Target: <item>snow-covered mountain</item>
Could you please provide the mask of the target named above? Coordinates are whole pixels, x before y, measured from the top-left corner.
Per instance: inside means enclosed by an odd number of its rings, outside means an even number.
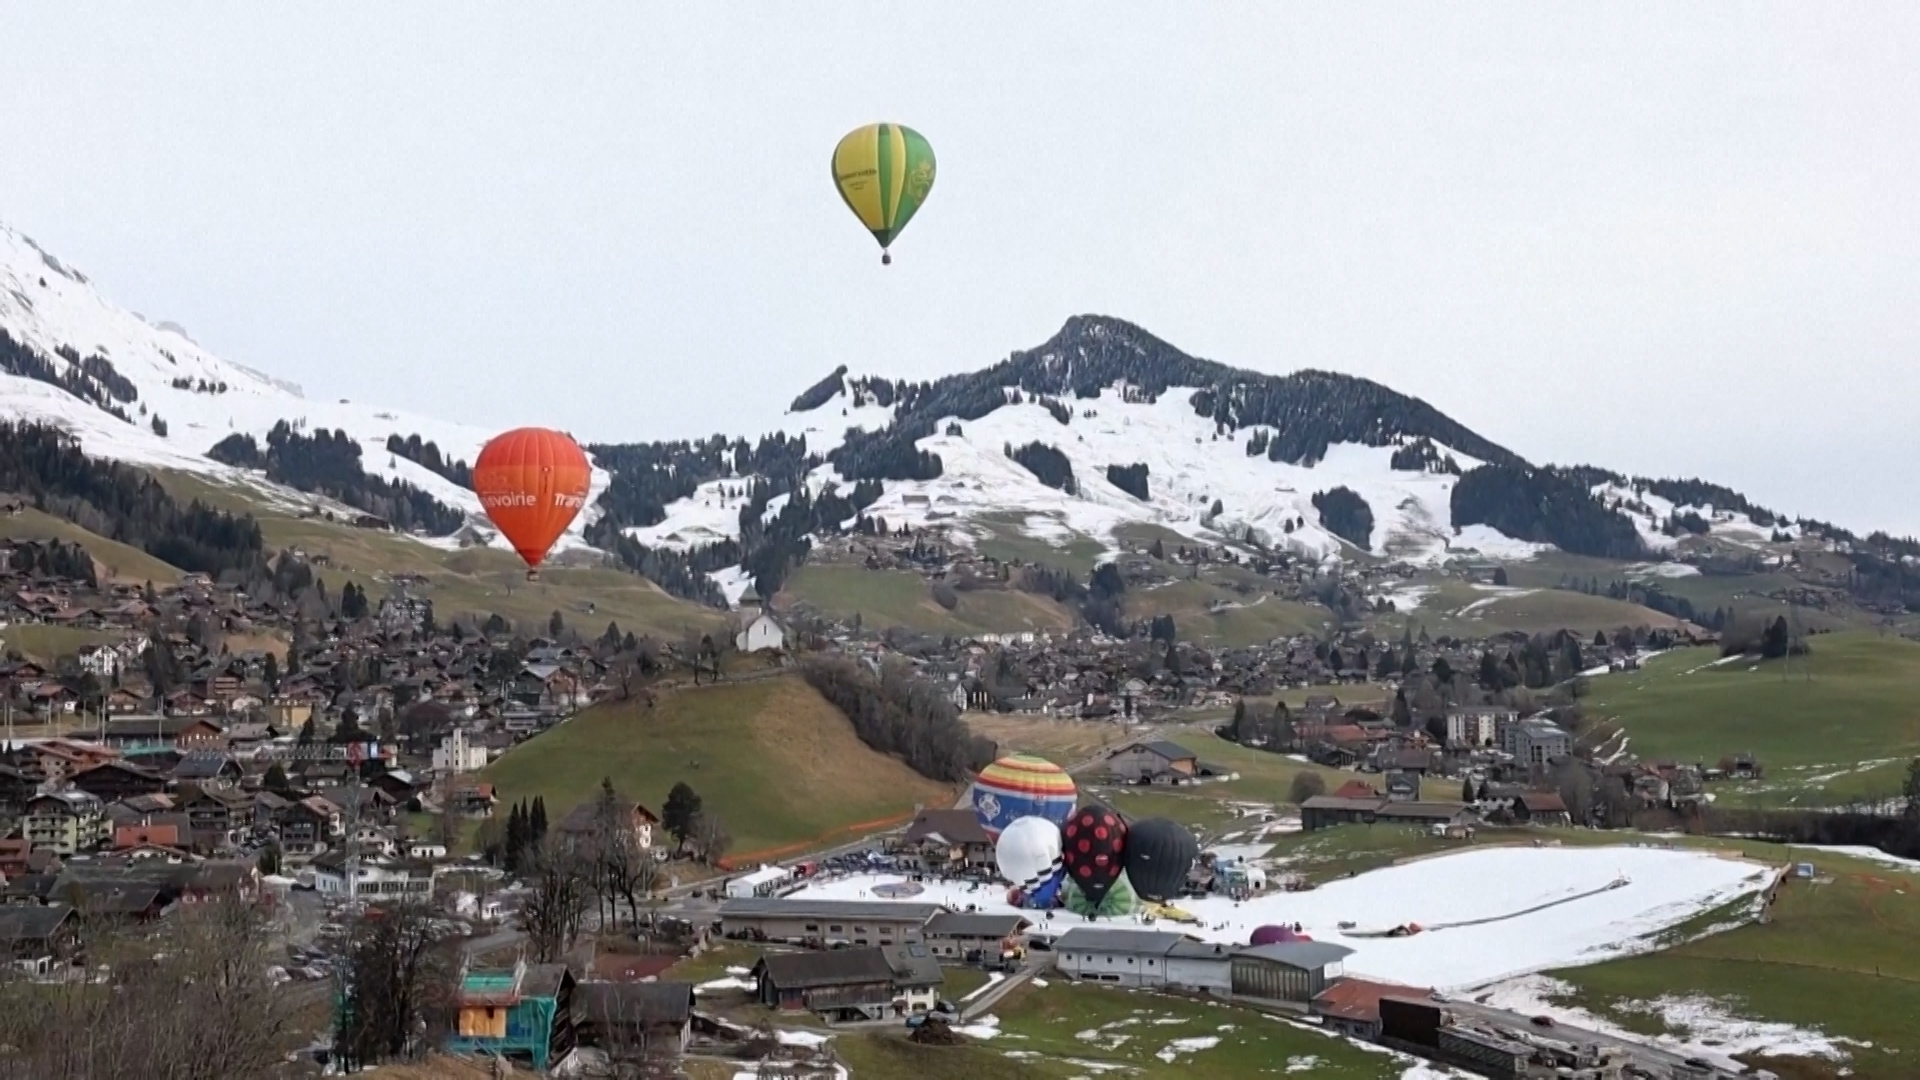
[[[210,459],[207,450],[229,435],[242,432],[261,440],[281,420],[309,430],[343,430],[363,447],[362,466],[368,474],[406,482],[484,523],[484,516],[474,493],[409,460],[389,454],[384,445],[392,434],[435,442],[447,458],[472,461],[493,431],[356,400],[317,401],[307,398],[299,386],[213,355],[174,324],[147,320],[109,300],[89,278],[14,229],[0,223],[0,330],[49,363],[57,376],[85,390],[85,397],[47,382],[13,373],[0,373],[0,417],[56,424],[76,436],[86,453],[133,463],[182,470],[228,481],[243,480],[263,492],[299,504],[313,499]],[[573,545],[593,516],[591,511],[575,523],[569,539]],[[607,474],[596,470],[595,492],[605,488]],[[124,420],[106,410],[109,405],[126,415]]]
[[[596,467],[595,498],[561,546],[584,546],[587,528],[605,515],[599,541],[613,547],[613,530],[655,552],[682,553],[682,572],[706,575],[734,600],[753,578],[754,544],[793,542],[776,525],[801,485],[814,505],[826,491],[853,500],[858,481],[879,496],[813,528],[850,527],[858,514],[942,531],[963,546],[1011,530],[1049,542],[1088,537],[1114,552],[1122,526],[1151,524],[1200,542],[1263,546],[1317,561],[1376,556],[1429,566],[1453,559],[1520,560],[1557,546],[1579,551],[1587,534],[1610,532],[1608,554],[1657,559],[1676,548],[1678,527],[1747,547],[1798,535],[1797,529],[1731,492],[1704,483],[1633,480],[1597,469],[1541,470],[1425,403],[1363,379],[1313,370],[1276,377],[1195,358],[1119,319],[1076,315],[1050,341],[979,371],[914,384],[837,372],[806,391],[765,430],[805,436],[805,451],[775,449],[781,475],[753,463],[746,443],[615,446],[624,486]],[[208,449],[236,432],[262,439],[278,422],[344,431],[361,445],[366,473],[411,484],[483,524],[473,493],[384,447],[392,434],[435,442],[446,459],[472,460],[492,431],[356,400],[312,401],[295,385],[213,355],[174,324],[150,321],[110,301],[87,277],[16,231],[0,224],[0,332],[0,416],[55,424],[71,432],[89,454],[248,484],[268,498],[309,506],[317,500],[209,458]],[[1348,507],[1362,502],[1373,526],[1360,543],[1314,501],[1337,488]],[[758,477],[778,490],[758,511],[767,536],[741,537],[742,495]],[[1071,468],[1072,490],[1012,458],[1010,450],[1037,445],[1055,473]],[[730,540],[741,542],[735,566],[694,554]],[[1478,478],[1471,499],[1458,489]]]

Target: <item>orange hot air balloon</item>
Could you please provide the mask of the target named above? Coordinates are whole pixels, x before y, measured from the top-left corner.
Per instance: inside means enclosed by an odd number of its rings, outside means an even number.
[[[481,451],[472,469],[473,487],[488,515],[529,566],[528,580],[537,580],[537,569],[550,550],[585,505],[590,488],[591,466],[585,454],[569,436],[551,430],[531,427],[512,430],[495,437]]]

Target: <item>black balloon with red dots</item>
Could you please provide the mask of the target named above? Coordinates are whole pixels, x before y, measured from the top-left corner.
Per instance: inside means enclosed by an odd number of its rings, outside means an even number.
[[[1124,870],[1128,828],[1123,818],[1114,810],[1097,802],[1088,802],[1074,811],[1063,828],[1062,860],[1069,877],[1094,905],[1099,905]]]

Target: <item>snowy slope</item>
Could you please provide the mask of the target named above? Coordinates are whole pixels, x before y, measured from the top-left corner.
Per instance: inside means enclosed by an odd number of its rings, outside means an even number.
[[[138,400],[122,406],[134,422],[125,422],[53,386],[20,377],[0,375],[0,416],[54,423],[74,433],[88,454],[231,479],[237,472],[203,456],[215,444],[236,431],[262,438],[281,419],[306,428],[342,429],[361,444],[366,472],[407,482],[485,522],[474,494],[411,462],[389,455],[384,446],[389,435],[417,435],[440,446],[443,456],[472,461],[493,431],[349,400],[317,401],[306,398],[300,387],[215,356],[170,323],[154,324],[112,302],[85,276],[8,226],[0,223],[0,327],[65,371],[72,366],[57,354],[63,345],[84,358],[98,353],[138,388]],[[575,524],[562,546],[574,546],[595,512],[590,508]],[[226,386],[225,392],[201,392],[172,385],[175,379]],[[156,435],[149,424],[156,415],[166,420],[167,436]],[[596,469],[593,493],[603,490],[609,476]]]
[[[1022,531],[1043,540],[1067,540],[1076,534],[1095,538],[1117,551],[1114,530],[1128,524],[1155,524],[1202,542],[1243,541],[1250,528],[1261,543],[1319,560],[1356,555],[1356,549],[1320,526],[1313,495],[1343,485],[1366,498],[1376,521],[1368,554],[1430,564],[1458,557],[1523,559],[1544,550],[1479,525],[1458,534],[1450,527],[1453,475],[1392,470],[1392,448],[1339,443],[1310,468],[1245,453],[1252,429],[1215,437],[1213,422],[1193,413],[1190,389],[1170,388],[1153,402],[1127,401],[1121,389],[1109,388],[1097,399],[1074,399],[1071,421],[1062,426],[1044,406],[1031,402],[1006,405],[977,420],[942,419],[917,446],[941,456],[944,475],[932,481],[887,481],[884,496],[866,512],[896,525],[942,528],[962,544],[981,537],[981,517],[1023,517]],[[707,484],[693,496],[668,505],[666,522],[634,533],[645,542],[678,545],[738,535],[738,521]],[[809,450],[820,453],[840,444],[849,425],[872,431],[891,421],[891,407],[850,407],[844,392],[817,409],[785,416],[781,428],[807,433]],[[1037,441],[1051,445],[1071,459],[1078,492],[1072,497],[1047,486],[1006,454],[1006,448]],[[1150,498],[1143,501],[1109,483],[1106,468],[1146,463]],[[828,465],[809,478],[816,489],[831,484],[843,492],[850,486]],[[1480,464],[1475,458],[1442,446],[1464,470]],[[1208,514],[1216,498],[1223,506],[1217,519]],[[946,434],[954,422],[962,433]]]
[[[1650,551],[1659,552],[1671,551],[1679,545],[1679,539],[1665,534],[1663,527],[1667,520],[1677,514],[1696,513],[1709,525],[1707,535],[1738,547],[1757,549],[1769,542],[1776,530],[1791,538],[1798,538],[1801,531],[1800,525],[1782,522],[1777,527],[1761,526],[1744,512],[1692,504],[1681,505],[1648,491],[1638,491],[1618,484],[1606,483],[1592,487],[1593,493],[1609,505],[1615,505],[1632,520],[1637,532]]]

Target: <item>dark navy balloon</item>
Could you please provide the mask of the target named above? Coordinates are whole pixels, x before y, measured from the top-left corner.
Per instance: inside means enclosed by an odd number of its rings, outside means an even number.
[[[1170,901],[1180,896],[1188,879],[1189,872],[1199,855],[1199,845],[1191,830],[1166,818],[1150,818],[1133,823],[1128,830],[1125,849],[1124,868],[1137,894],[1146,899],[1158,902]]]

